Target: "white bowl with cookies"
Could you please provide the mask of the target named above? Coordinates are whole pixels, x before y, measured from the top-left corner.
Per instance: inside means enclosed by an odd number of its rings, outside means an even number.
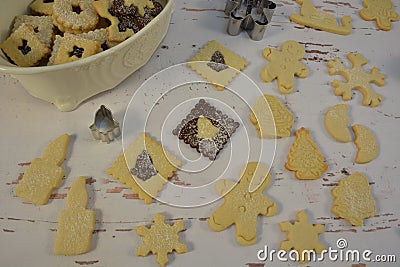
[[[113,88],[134,72],[147,63],[168,31],[169,23],[175,6],[173,0],[58,0],[51,1],[40,0],[2,0],[0,6],[0,72],[7,73],[15,77],[30,94],[53,104],[61,111],[71,111],[88,98],[99,93]],[[46,26],[49,21],[54,24]],[[84,19],[90,20],[87,24]]]

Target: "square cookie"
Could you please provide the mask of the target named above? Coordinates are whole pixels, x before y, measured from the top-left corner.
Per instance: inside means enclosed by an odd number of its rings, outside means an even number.
[[[204,78],[211,83],[219,90],[223,90],[241,70],[242,70],[249,64],[244,59],[225,47],[221,44],[214,40],[212,40],[193,57],[187,63],[189,67],[195,71]]]
[[[200,100],[191,111],[172,132],[175,135],[203,155],[213,161],[229,140],[240,124],[218,110],[203,99]]]

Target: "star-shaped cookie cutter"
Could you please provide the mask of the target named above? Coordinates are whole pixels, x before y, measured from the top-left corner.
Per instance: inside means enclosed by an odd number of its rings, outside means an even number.
[[[92,132],[93,137],[97,140],[101,140],[108,143],[113,140],[121,134],[120,129],[119,123],[114,120],[112,113],[106,106],[102,105],[98,110],[95,115],[94,123],[89,127]]]
[[[271,20],[274,12],[276,8],[276,4],[271,1],[267,0],[227,0],[225,8],[225,15],[230,16],[227,29],[228,34],[235,36],[240,34],[242,30],[246,31],[252,40],[258,41],[263,39],[264,33],[267,25]]]

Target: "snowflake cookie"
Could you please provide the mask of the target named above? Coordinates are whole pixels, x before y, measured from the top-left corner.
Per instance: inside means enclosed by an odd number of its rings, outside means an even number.
[[[360,173],[353,173],[353,174],[339,181],[338,186],[334,188],[331,192],[334,198],[332,212],[338,216],[346,220],[355,226],[363,226],[363,219],[372,217],[376,215],[376,204],[371,192],[369,183],[366,177]]]
[[[337,96],[342,96],[342,100],[350,100],[352,97],[352,90],[359,90],[363,96],[362,105],[374,107],[378,106],[382,100],[382,96],[374,92],[369,85],[369,83],[373,83],[379,86],[383,86],[385,83],[385,79],[384,74],[379,73],[379,69],[375,67],[371,69],[370,73],[365,72],[362,67],[368,63],[368,59],[364,58],[360,53],[350,53],[346,55],[348,59],[352,64],[352,68],[345,68],[338,58],[332,60],[327,63],[330,75],[342,75],[346,79],[346,83],[335,80],[331,83],[334,88],[334,94]]]
[[[287,221],[279,223],[280,230],[286,233],[286,240],[280,243],[280,249],[287,251],[294,250],[298,252],[298,258],[300,263],[304,263],[311,259],[308,257],[311,255],[310,250],[314,250],[318,254],[325,250],[325,246],[319,241],[319,234],[322,234],[324,231],[324,224],[312,224],[308,221],[308,217],[307,213],[302,209],[296,216],[296,221],[293,223]]]
[[[168,253],[172,253],[174,250],[179,254],[188,252],[186,245],[179,241],[179,237],[178,233],[185,230],[184,221],[180,220],[171,225],[165,223],[165,216],[158,213],[154,219],[154,224],[149,227],[143,226],[137,226],[135,230],[138,235],[143,237],[143,245],[138,247],[137,252],[137,256],[146,256],[150,253],[157,255],[157,261],[161,267],[165,266],[168,262]]]
[[[328,166],[324,161],[324,157],[319,150],[318,147],[311,138],[309,130],[308,130],[303,127],[295,132],[296,139],[291,148],[287,158],[288,159],[285,165],[287,169],[295,172],[296,178],[303,180],[312,180],[317,179],[327,170]]]
[[[270,48],[264,48],[263,53],[264,58],[271,62],[265,67],[264,67],[261,73],[261,78],[266,82],[270,82],[277,78],[278,84],[278,88],[281,93],[287,94],[293,91],[294,85],[294,77],[295,75],[301,78],[307,77],[309,73],[309,69],[302,63],[300,62],[303,58],[305,54],[305,48],[297,42],[292,40],[290,40],[283,43],[280,51]]]
[[[256,242],[257,234],[256,232],[258,215],[269,216],[274,216],[277,212],[277,206],[275,202],[263,195],[263,191],[269,186],[270,180],[270,176],[267,167],[257,162],[249,162],[242,171],[239,182],[236,185],[233,181],[223,179],[218,181],[216,188],[219,195],[223,196],[224,202],[212,215],[208,222],[209,227],[215,231],[221,231],[233,224],[235,225],[237,242],[242,245],[251,245]]]
[[[390,0],[364,0],[363,3],[364,8],[359,12],[360,16],[365,20],[370,21],[375,20],[377,25],[379,29],[383,30],[388,31],[392,29],[392,21],[397,21],[400,15],[393,10],[394,6]]]

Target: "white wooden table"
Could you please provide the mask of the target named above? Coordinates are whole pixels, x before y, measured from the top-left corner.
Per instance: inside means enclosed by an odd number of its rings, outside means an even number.
[[[315,223],[325,224],[325,233],[320,236],[322,243],[335,249],[337,239],[344,238],[348,241],[348,249],[371,250],[374,254],[394,254],[400,262],[399,202],[400,198],[400,143],[398,137],[400,130],[400,48],[400,23],[394,22],[391,32],[378,31],[375,24],[361,19],[357,13],[362,7],[362,1],[312,1],[320,8],[336,16],[351,15],[353,31],[349,36],[341,36],[302,27],[289,21],[289,14],[299,11],[299,5],[292,1],[277,1],[277,9],[262,41],[251,41],[246,33],[233,37],[226,34],[227,17],[223,13],[226,1],[187,1],[177,0],[176,7],[167,36],[147,65],[135,73],[114,89],[91,98],[70,113],[61,113],[54,106],[30,96],[15,79],[7,75],[0,76],[0,116],[2,125],[0,175],[0,266],[156,266],[155,257],[136,257],[136,249],[142,242],[134,230],[135,226],[150,223],[156,212],[162,212],[169,219],[184,218],[187,230],[180,235],[190,251],[186,254],[170,256],[170,266],[263,266],[257,258],[257,252],[266,245],[271,249],[277,249],[286,236],[279,229],[278,222],[294,219],[299,210],[306,209]],[[303,126],[310,129],[330,168],[318,181],[297,181],[293,174],[283,167],[294,137],[278,140],[276,153],[271,172],[271,185],[264,193],[278,203],[279,211],[275,217],[259,218],[257,229],[258,237],[256,245],[245,247],[236,244],[233,226],[219,234],[208,229],[207,218],[221,205],[222,201],[198,208],[176,208],[156,202],[147,206],[121,184],[106,174],[106,170],[121,152],[121,138],[109,144],[102,143],[93,139],[88,127],[93,122],[94,114],[101,104],[107,105],[121,123],[128,104],[135,90],[150,76],[167,67],[187,60],[209,41],[215,39],[247,60],[250,64],[244,71],[264,92],[278,96],[295,115],[295,130]],[[340,97],[334,96],[330,82],[341,77],[328,75],[327,61],[338,57],[347,64],[346,54],[350,52],[359,52],[369,59],[366,70],[376,66],[386,76],[386,85],[382,87],[372,86],[383,98],[383,102],[376,108],[361,106],[361,94],[357,91],[349,102],[352,123],[367,125],[376,135],[380,145],[378,158],[365,165],[353,163],[356,151],[355,145],[335,142],[326,132],[323,125],[323,115],[329,107],[343,102]],[[96,210],[97,218],[92,250],[87,254],[68,257],[53,255],[52,251],[56,233],[58,212],[65,208],[65,197],[73,181],[81,175],[93,178],[87,187],[90,195],[89,208]],[[26,203],[15,195],[16,184],[32,159],[40,156],[45,146],[62,133],[72,134],[72,144],[65,163],[66,175],[61,187],[53,194],[48,205],[38,207]],[[377,205],[377,216],[366,220],[364,227],[355,227],[331,214],[332,198],[330,192],[341,178],[353,172],[362,172],[368,177]],[[258,75],[267,62],[261,55],[264,47],[279,48],[284,41],[292,39],[304,44],[307,53],[303,62],[310,68],[309,78],[295,80],[295,92],[286,96],[279,95],[276,82],[264,83]],[[308,264],[314,266],[351,266],[351,262],[327,261]],[[274,261],[265,262],[265,266],[295,266],[296,263]],[[360,261],[370,266],[398,266],[398,263],[377,264]],[[396,12],[400,12],[400,1],[393,0]],[[250,134],[256,139],[256,131]]]

